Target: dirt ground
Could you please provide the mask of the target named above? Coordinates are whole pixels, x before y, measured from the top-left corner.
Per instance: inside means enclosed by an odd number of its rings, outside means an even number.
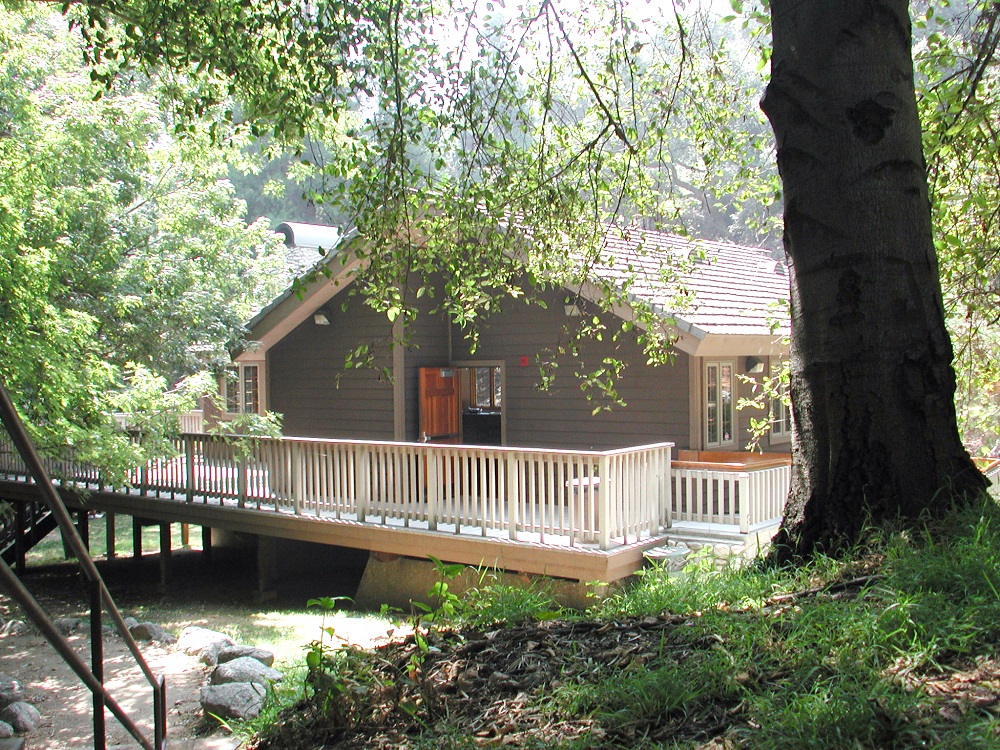
[[[276,628],[301,627],[302,646],[318,634],[318,614],[304,606],[309,597],[349,594],[357,572],[346,570],[342,580],[309,581],[302,578],[281,589],[281,597],[265,605],[254,603],[254,566],[239,558],[215,560],[207,567],[196,552],[175,554],[170,585],[163,591],[159,585],[159,567],[156,555],[136,560],[99,561],[98,566],[123,615],[159,623],[176,636],[188,623],[232,633],[244,622],[265,620],[268,608],[276,611]],[[35,632],[29,635],[0,637],[0,672],[15,678],[23,684],[27,701],[35,705],[42,717],[40,728],[29,736],[29,747],[74,750],[94,747],[91,694],[41,635]],[[205,736],[207,729],[198,700],[200,686],[206,683],[209,669],[174,646],[146,642],[138,644],[152,671],[166,677],[169,745],[187,747],[186,740]],[[105,684],[127,713],[152,737],[152,691],[121,638],[105,637]],[[72,563],[31,570],[21,579],[53,619],[61,616],[88,617],[80,579]],[[337,619],[337,634],[362,645],[386,639],[386,623],[362,617]],[[108,747],[140,747],[110,713],[107,722]],[[91,638],[85,631],[69,635],[69,642],[89,666]],[[0,615],[6,620],[28,618],[6,597],[0,595]],[[225,735],[225,730],[215,729],[215,736]]]

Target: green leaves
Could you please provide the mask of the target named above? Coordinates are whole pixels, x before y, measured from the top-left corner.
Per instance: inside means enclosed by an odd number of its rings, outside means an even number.
[[[223,152],[209,148],[205,125],[194,127],[182,138],[171,138],[149,81],[119,82],[95,102],[90,76],[80,64],[79,41],[65,31],[63,20],[32,8],[0,14],[0,52],[9,75],[0,82],[0,97],[9,120],[0,143],[0,196],[0,339],[5,353],[0,372],[45,449],[58,452],[71,444],[79,456],[120,471],[139,460],[125,437],[117,432],[111,413],[126,410],[158,451],[178,408],[192,408],[194,395],[172,388],[183,378],[227,356],[227,347],[238,342],[245,319],[279,291],[286,282],[281,245],[263,223],[247,228],[232,186],[225,182]],[[114,27],[95,22],[92,33]]]

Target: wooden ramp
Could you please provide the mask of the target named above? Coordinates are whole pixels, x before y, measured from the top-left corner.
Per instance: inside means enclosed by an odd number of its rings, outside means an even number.
[[[501,535],[472,534],[441,525],[435,530],[391,523],[381,524],[236,507],[220,504],[194,503],[146,496],[136,493],[97,491],[82,494],[76,490],[60,488],[60,494],[70,509],[120,514],[160,523],[184,523],[239,533],[339,546],[424,559],[431,555],[447,561],[582,581],[614,581],[631,575],[643,565],[643,550],[665,543],[666,536],[662,534],[606,550],[582,546],[557,546],[540,542],[514,541]],[[15,503],[30,503],[38,499],[38,489],[27,482],[0,480],[0,497]]]

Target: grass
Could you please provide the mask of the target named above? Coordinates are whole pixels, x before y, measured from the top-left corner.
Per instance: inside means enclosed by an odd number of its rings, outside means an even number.
[[[531,713],[544,715],[547,726],[571,721],[588,723],[594,731],[545,743],[545,747],[568,750],[604,747],[666,748],[739,747],[767,750],[867,748],[1000,748],[1000,661],[996,657],[1000,643],[1000,513],[993,507],[958,512],[920,531],[878,531],[852,554],[840,559],[820,558],[803,567],[779,571],[756,565],[717,571],[707,562],[678,577],[656,568],[645,571],[633,585],[578,617],[611,621],[669,613],[684,618],[684,626],[670,631],[671,645],[656,659],[626,670],[595,667],[588,675],[531,695]],[[553,605],[542,589],[520,592],[486,585],[456,608],[455,621],[481,626],[493,622],[522,622],[532,612],[542,620],[552,616]],[[461,727],[448,722],[436,725],[428,717],[426,731],[411,740],[411,747],[460,747]],[[961,676],[977,664],[993,665],[982,685],[993,697],[975,701],[963,692],[974,682]],[[703,728],[702,736],[664,734],[666,727]],[[929,680],[945,684],[945,690],[928,691]]]
[[[995,709],[969,710],[944,722],[936,713],[916,681],[905,689],[896,678],[899,664],[917,676],[950,667],[978,655],[995,653],[1000,637],[1000,517],[992,505],[979,511],[958,513],[916,537],[907,533],[887,534],[843,560],[821,559],[801,569],[780,571],[750,568],[713,573],[704,571],[672,580],[655,571],[644,575],[635,588],[605,603],[595,614],[650,613],[661,610],[699,615],[691,641],[709,638],[717,644],[690,665],[665,664],[627,685],[611,674],[603,684],[587,685],[584,692],[595,697],[590,709],[599,722],[648,720],[651,706],[672,706],[683,695],[685,709],[730,700],[740,704],[741,720],[730,733],[742,746],[764,748],[1000,747]],[[853,576],[859,566],[878,564],[878,575],[855,596],[813,596],[790,600],[786,606],[761,607],[770,595],[812,588]]]

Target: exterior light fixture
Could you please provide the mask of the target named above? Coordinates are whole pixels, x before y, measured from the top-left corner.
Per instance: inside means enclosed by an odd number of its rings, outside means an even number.
[[[752,356],[748,356],[746,359],[746,369],[749,374],[759,374],[764,372],[764,361],[758,357]]]
[[[330,311],[325,307],[316,310],[313,316],[314,324],[322,326],[326,326],[330,325]]]

